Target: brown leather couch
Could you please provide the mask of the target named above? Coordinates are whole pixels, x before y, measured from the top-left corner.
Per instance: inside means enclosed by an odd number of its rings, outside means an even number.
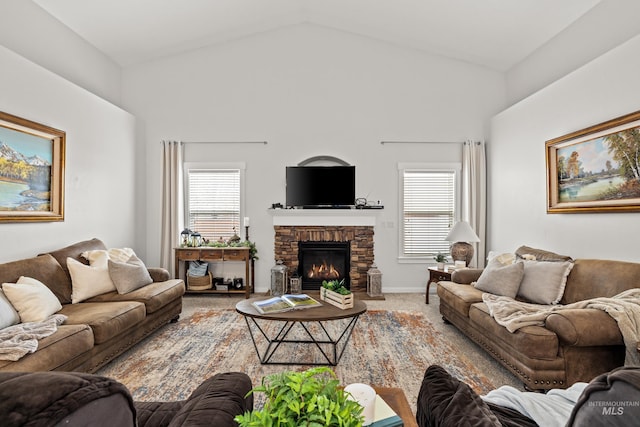
[[[211,426],[224,427],[238,426],[232,418],[253,409],[253,395],[247,395],[252,386],[250,378],[246,374],[239,372],[219,373],[205,380],[186,400],[169,402],[134,402],[128,389],[122,384],[112,379],[91,374],[60,372],[42,372],[28,373],[0,372],[0,418],[3,427],[34,426],[116,426],[120,427]]]
[[[100,239],[91,239],[31,258],[0,264],[0,283],[15,283],[21,275],[39,280],[51,289],[62,305],[62,309],[57,312],[68,317],[54,334],[39,340],[38,350],[15,361],[0,360],[0,371],[24,372],[43,371],[76,371],[92,373],[168,322],[177,319],[182,310],[182,298],[185,292],[185,286],[183,280],[171,279],[167,270],[156,268],[148,269],[154,283],[125,294],[119,294],[115,291],[96,296],[79,303],[71,304],[72,283],[66,261],[68,256],[88,265],[88,261],[80,255],[86,251],[107,249]]]
[[[615,320],[602,310],[588,308],[564,310],[552,314],[547,318],[545,326],[528,326],[511,333],[491,317],[487,306],[482,300],[482,292],[471,285],[481,274],[481,269],[464,269],[453,273],[451,282],[438,282],[437,292],[440,298],[440,311],[444,320],[453,324],[519,378],[529,390],[539,390],[568,387],[578,381],[588,382],[598,375],[625,364],[625,348],[622,335]],[[612,260],[576,259],[567,280],[565,290],[560,304],[567,304],[598,297],[611,297],[625,290],[640,287],[640,264]]]

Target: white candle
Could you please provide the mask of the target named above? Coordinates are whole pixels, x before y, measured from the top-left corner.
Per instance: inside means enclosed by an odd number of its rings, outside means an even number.
[[[244,225],[245,227],[249,227],[250,225],[250,218],[248,217],[244,217]]]
[[[365,419],[362,425],[367,426],[371,424],[374,420],[376,391],[371,386],[360,383],[348,384],[343,390],[351,395],[349,397],[358,402],[363,408],[363,414]]]

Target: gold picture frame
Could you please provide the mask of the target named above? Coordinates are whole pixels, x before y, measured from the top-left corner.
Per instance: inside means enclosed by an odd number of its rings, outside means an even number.
[[[66,132],[0,111],[0,222],[31,222],[64,221],[64,177]]]
[[[639,111],[550,140],[546,142],[547,194],[547,213],[640,212],[640,111]]]

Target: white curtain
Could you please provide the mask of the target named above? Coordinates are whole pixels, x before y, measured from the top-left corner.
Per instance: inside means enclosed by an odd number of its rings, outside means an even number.
[[[174,256],[173,249],[178,245],[179,235],[184,226],[184,215],[183,190],[183,143],[179,141],[162,141],[162,196],[161,237],[161,267],[166,268],[173,276],[174,270]]]
[[[462,220],[467,221],[476,233],[480,240],[480,243],[474,243],[475,255],[471,265],[478,267],[484,267],[486,260],[486,190],[487,190],[485,141],[467,141],[463,144],[462,163]]]

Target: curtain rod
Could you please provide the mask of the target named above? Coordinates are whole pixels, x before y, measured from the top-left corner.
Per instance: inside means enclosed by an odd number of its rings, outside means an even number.
[[[265,145],[269,143],[266,141],[179,141],[185,144],[261,144]]]
[[[380,143],[383,145],[388,144],[464,144],[464,141],[381,141]]]

